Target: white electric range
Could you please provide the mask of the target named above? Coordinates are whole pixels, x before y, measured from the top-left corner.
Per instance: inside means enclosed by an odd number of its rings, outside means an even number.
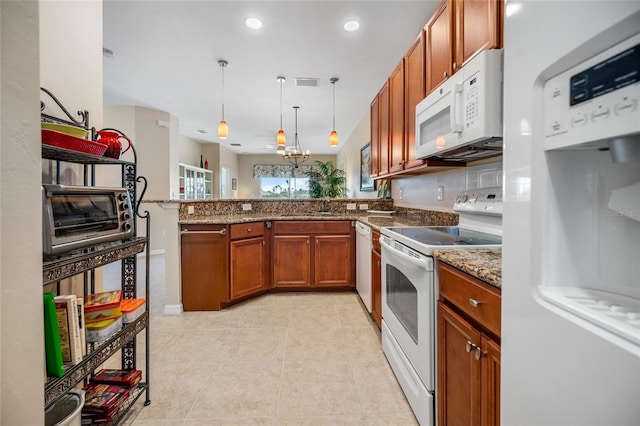
[[[384,352],[421,426],[435,425],[435,376],[437,284],[432,251],[436,249],[500,248],[502,241],[502,187],[494,187],[464,191],[456,197],[453,208],[459,215],[459,226],[441,227],[415,226],[381,227],[382,271],[382,344]]]

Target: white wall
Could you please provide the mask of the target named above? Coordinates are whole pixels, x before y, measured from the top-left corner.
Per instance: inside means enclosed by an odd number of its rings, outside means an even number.
[[[349,190],[349,197],[354,198],[375,198],[378,192],[369,191],[363,192],[359,190],[360,186],[360,149],[370,142],[370,113],[368,109],[352,133],[345,141],[337,155],[337,160],[338,168],[342,167],[345,172],[347,179],[347,187]]]
[[[102,126],[102,1],[80,2],[66,2],[2,1],[0,5],[0,48],[2,55],[0,66],[0,114],[2,118],[0,152],[0,192],[2,199],[0,211],[0,277],[1,389],[0,423],[10,425],[39,425],[44,423],[43,394],[44,359],[41,273],[42,263],[41,219],[41,160],[39,102],[41,85],[56,94],[70,111],[89,110],[91,125]],[[78,52],[82,52],[82,58],[78,61]]]
[[[0,3],[0,97],[1,132],[0,137],[0,277],[0,424],[43,425],[42,395],[44,358],[41,257],[40,173],[41,169],[40,153],[39,78],[38,52],[39,14],[37,2],[24,1],[4,2]]]
[[[238,190],[231,190],[231,179],[238,179],[238,172],[239,174],[238,166],[239,162],[238,155],[226,147],[221,145],[220,150],[219,156],[220,170],[224,167],[229,168],[228,198],[238,198]],[[220,191],[220,173],[218,176],[217,181],[213,183],[218,187],[218,191]]]

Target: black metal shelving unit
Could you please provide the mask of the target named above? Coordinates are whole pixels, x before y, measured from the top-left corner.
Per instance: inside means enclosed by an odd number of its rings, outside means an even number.
[[[97,156],[58,147],[42,145],[42,158],[54,161],[56,173],[55,182],[61,183],[61,163],[70,163],[82,165],[84,186],[95,186],[96,165],[120,166],[122,173],[122,186],[128,190],[131,200],[135,200],[134,205],[133,237],[127,240],[105,243],[93,246],[61,256],[43,258],[43,285],[57,283],[66,278],[82,275],[85,295],[95,292],[95,268],[119,261],[122,267],[121,281],[124,299],[137,298],[137,277],[138,269],[136,256],[147,248],[144,259],[145,263],[145,289],[146,311],[132,323],[126,325],[118,332],[105,341],[87,345],[87,354],[80,363],[65,368],[64,377],[48,377],[44,387],[44,409],[48,408],[79,383],[89,378],[99,366],[121,349],[121,369],[135,369],[137,361],[136,352],[136,338],[141,332],[145,333],[145,354],[144,358],[146,380],[130,391],[130,396],[118,409],[111,424],[119,424],[139,398],[145,395],[144,405],[150,405],[149,364],[149,290],[150,286],[149,271],[150,262],[149,255],[150,215],[148,211],[140,212],[140,204],[146,190],[147,182],[145,178],[137,175],[137,155],[132,145],[134,161],[129,161]],[[91,140],[96,140],[96,129],[89,127],[89,111],[78,111],[79,120],[75,119],[55,96],[45,88],[41,88],[42,92],[55,103],[67,118],[61,118],[42,112],[42,121],[64,124],[82,128],[91,134]],[[137,226],[138,218],[144,223],[146,230],[146,237],[138,237]],[[45,110],[45,103],[41,100],[41,111]],[[138,198],[138,187],[139,183],[142,189]]]

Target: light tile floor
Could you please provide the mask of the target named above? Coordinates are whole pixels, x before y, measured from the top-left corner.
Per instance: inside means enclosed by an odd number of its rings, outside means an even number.
[[[150,340],[150,405],[145,407],[138,401],[124,424],[131,425],[417,425],[415,418],[382,352],[379,331],[360,302],[357,293],[281,293],[264,295],[218,312],[187,312],[180,315],[163,315],[158,308],[165,303],[153,300],[156,295],[152,290]],[[144,356],[144,337],[139,339],[140,356]]]

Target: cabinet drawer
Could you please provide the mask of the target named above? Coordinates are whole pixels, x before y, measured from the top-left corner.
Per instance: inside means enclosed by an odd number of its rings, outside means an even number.
[[[251,237],[262,236],[264,233],[264,222],[254,222],[250,223],[234,224],[230,226],[230,237],[232,240],[235,239]]]
[[[379,253],[381,252],[380,237],[380,232],[374,230],[373,229],[371,233],[372,241],[372,245],[373,249]]]
[[[501,328],[501,296],[499,290],[493,288],[489,285],[466,274],[446,264],[439,263],[438,269],[439,277],[439,291],[441,299],[446,299],[490,331],[494,333],[499,337]]]
[[[278,221],[274,223],[274,234],[295,234],[299,235],[320,234],[351,234],[351,221]]]

